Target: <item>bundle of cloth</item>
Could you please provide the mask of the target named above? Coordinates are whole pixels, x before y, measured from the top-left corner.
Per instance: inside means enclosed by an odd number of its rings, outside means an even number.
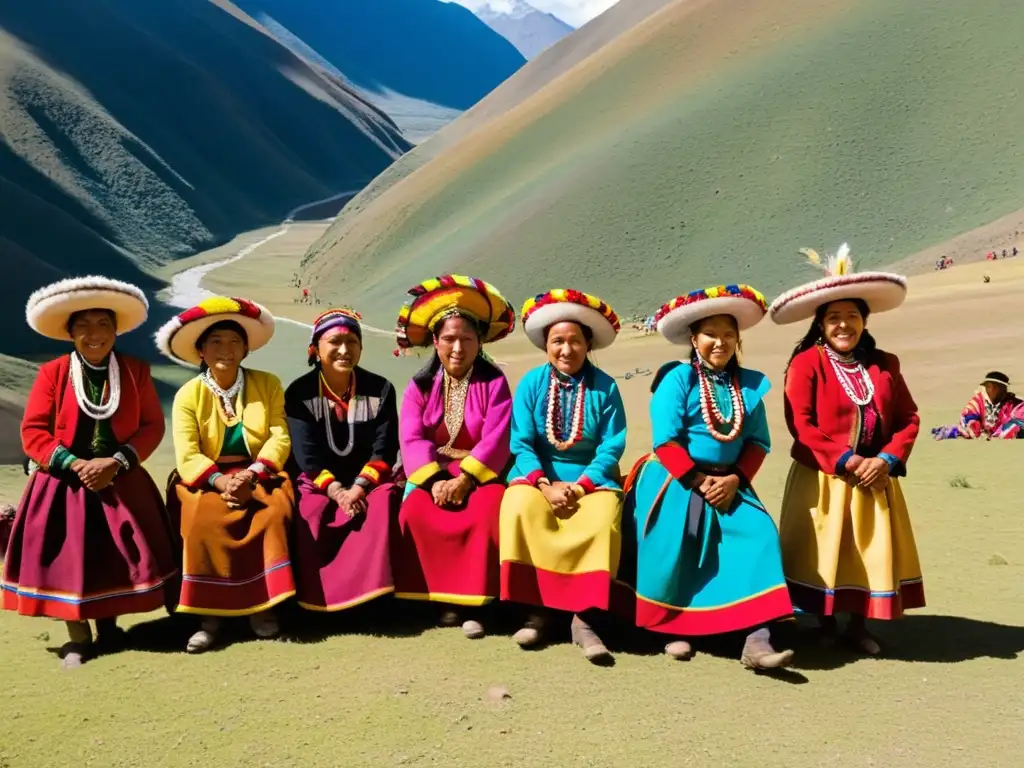
[[[1024,439],[1024,402],[1010,391],[1010,378],[1002,372],[992,371],[985,376],[978,391],[971,397],[962,411],[960,420],[958,424],[936,427],[931,431],[935,439]]]

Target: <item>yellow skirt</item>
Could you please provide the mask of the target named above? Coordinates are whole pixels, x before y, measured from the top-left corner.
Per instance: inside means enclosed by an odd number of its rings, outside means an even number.
[[[829,475],[794,462],[788,476],[782,508],[780,534],[784,570],[793,603],[797,610],[820,615],[851,613],[874,619],[898,619],[906,609],[923,607],[925,603],[920,564],[907,508],[898,480],[890,479],[886,490],[879,492],[862,489],[837,476]]]
[[[513,485],[506,490],[500,510],[501,599],[574,612],[609,608],[613,582],[618,570],[622,541],[622,495],[614,491],[598,491],[581,498],[576,512],[566,517],[557,516],[539,489],[529,485]]]

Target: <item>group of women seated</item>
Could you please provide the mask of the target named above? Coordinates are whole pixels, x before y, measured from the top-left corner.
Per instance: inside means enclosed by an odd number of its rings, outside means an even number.
[[[200,372],[176,393],[171,419],[176,467],[162,495],[143,466],[164,435],[164,419],[147,364],[114,350],[116,337],[143,324],[149,307],[141,290],[97,276],[64,281],[33,293],[26,308],[29,325],[47,337],[73,341],[74,351],[42,367],[26,407],[22,438],[33,469],[16,517],[3,571],[2,604],[8,610],[67,621],[63,663],[71,668],[122,636],[115,618],[168,606],[199,618],[186,650],[199,653],[217,644],[225,617],[247,616],[255,635],[271,638],[281,632],[274,608],[291,597],[310,611],[341,611],[383,595],[440,603],[441,621],[476,639],[487,632],[479,607],[496,599],[526,605],[526,621],[513,638],[522,648],[540,645],[561,615],[586,658],[598,663],[611,657],[598,632],[604,615],[662,634],[672,658],[690,658],[695,637],[742,632],[742,665],[757,670],[787,666],[794,652],[772,647],[770,627],[798,610],[817,615],[823,635],[874,655],[881,650],[864,619],[891,619],[925,603],[916,549],[899,483],[918,432],[918,414],[894,356],[879,350],[865,326],[870,313],[894,309],[905,297],[906,281],[896,274],[852,272],[846,247],[824,261],[809,251],[826,276],[780,296],[771,306],[749,285],[724,285],[679,296],[656,313],[659,332],[688,351],[659,370],[651,388],[651,446],[631,469],[621,466],[626,445],[626,413],[618,386],[588,355],[615,342],[620,321],[606,302],[576,290],[555,289],[527,301],[520,315],[525,335],[548,359],[521,378],[514,395],[500,367],[482,349],[512,333],[517,315],[496,288],[478,279],[448,275],[415,286],[398,319],[398,347],[433,349],[428,363],[407,383],[400,407],[393,383],[359,366],[363,347],[361,317],[347,309],[325,311],[313,325],[308,352],[309,371],[285,389],[274,375],[244,366],[245,358],[271,340],[275,322],[265,308],[243,299],[214,297],[174,317],[156,335],[163,354]],[[741,334],[768,315],[779,324],[812,320],[788,364],[785,389],[786,419],[795,442],[779,530],[753,488],[770,443],[764,399],[770,381],[740,363]]]

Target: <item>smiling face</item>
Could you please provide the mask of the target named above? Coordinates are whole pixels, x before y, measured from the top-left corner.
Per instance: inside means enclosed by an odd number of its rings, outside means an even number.
[[[549,328],[547,334],[546,349],[549,362],[556,370],[567,375],[574,375],[580,371],[585,363],[587,354],[590,350],[590,345],[582,326],[575,322],[567,321],[553,325]]]
[[[452,378],[461,379],[471,370],[481,348],[481,342],[478,330],[470,320],[457,316],[446,319],[437,330],[434,345],[443,367]]]
[[[717,315],[701,320],[691,337],[691,343],[703,359],[714,369],[718,371],[724,370],[735,354],[738,346],[740,337],[735,319],[730,315]]]
[[[842,354],[850,354],[857,346],[865,329],[865,320],[860,308],[855,301],[842,300],[834,302],[828,305],[822,317],[821,324],[822,337],[831,348]]]
[[[360,362],[362,348],[359,337],[348,329],[343,327],[330,330],[323,334],[317,343],[317,352],[322,368],[325,372],[330,371],[340,374],[349,374]]]
[[[99,365],[105,360],[113,348],[116,338],[116,324],[112,313],[106,310],[87,310],[76,314],[70,323],[69,330],[76,350],[83,359],[94,365]]]
[[[209,368],[217,374],[222,374],[225,379],[234,377],[248,351],[245,339],[237,331],[229,329],[217,329],[207,335],[199,349],[202,358]]]

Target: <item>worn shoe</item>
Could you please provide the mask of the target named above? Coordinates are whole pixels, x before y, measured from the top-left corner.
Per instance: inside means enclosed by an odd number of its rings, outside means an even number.
[[[691,644],[684,640],[677,640],[667,644],[664,649],[666,654],[672,658],[678,660],[689,660],[693,655],[693,650]]]
[[[70,641],[61,646],[61,668],[67,670],[76,669],[82,666],[89,657],[92,651],[91,644]]]
[[[610,661],[613,657],[594,630],[584,621],[578,615],[574,615],[571,625],[571,635],[573,643],[581,648],[586,659],[591,662],[598,664]]]
[[[446,610],[441,614],[439,622],[441,626],[448,627],[452,627],[459,626],[462,622],[458,612],[454,610]]]
[[[251,627],[254,633],[261,639],[271,639],[277,637],[280,632],[280,626],[275,614],[270,609],[250,616],[249,621]]]
[[[756,670],[762,670],[783,668],[791,665],[795,653],[791,650],[776,651],[771,645],[769,641],[770,636],[767,631],[762,629],[748,635],[742,651],[741,662],[745,668]]]
[[[464,636],[469,639],[479,639],[485,637],[485,630],[482,624],[478,621],[470,619],[463,622],[462,624],[462,628]]]
[[[192,635],[188,641],[186,648],[186,652],[192,654],[202,653],[210,649],[216,644],[220,623],[218,618],[214,617],[205,617],[201,624],[201,629]]]
[[[883,652],[881,646],[877,639],[864,627],[848,627],[842,636],[843,643],[856,651],[872,657],[880,655]]]
[[[514,641],[522,648],[529,648],[535,646],[540,643],[543,635],[544,621],[543,617],[538,614],[531,614],[521,629],[518,630],[513,636]]]

